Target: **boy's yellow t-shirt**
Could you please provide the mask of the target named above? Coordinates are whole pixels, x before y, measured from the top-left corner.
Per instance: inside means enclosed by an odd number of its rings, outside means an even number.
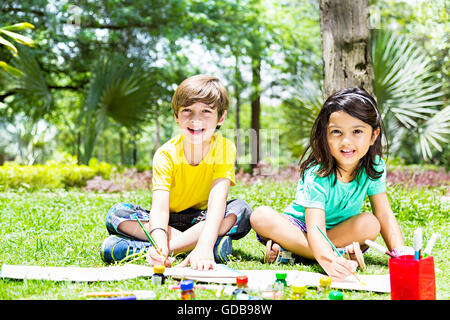
[[[231,185],[235,185],[235,174],[234,165],[236,157],[236,148],[233,142],[223,137],[219,132],[215,132],[211,140],[208,152],[204,159],[198,165],[193,166],[188,163],[184,155],[183,148],[183,135],[178,135],[168,141],[157,150],[153,159],[153,190],[165,190],[169,191],[169,212],[179,212],[189,208],[194,208],[203,210],[207,208],[209,194],[213,181],[218,178],[226,178],[230,180]]]

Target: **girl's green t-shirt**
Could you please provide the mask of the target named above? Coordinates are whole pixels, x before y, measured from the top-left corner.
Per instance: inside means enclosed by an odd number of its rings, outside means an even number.
[[[312,167],[306,171],[304,181],[300,177],[297,187],[295,198],[283,212],[305,222],[305,207],[310,208],[317,208],[325,210],[326,228],[329,229],[351,217],[360,213],[362,205],[366,197],[381,193],[386,191],[386,169],[384,161],[377,156],[375,170],[379,172],[383,171],[382,177],[374,180],[367,176],[366,170],[362,171],[359,178],[347,183],[343,183],[336,179],[336,183],[334,185],[335,175],[331,174],[326,177],[319,177],[316,173],[321,165]]]

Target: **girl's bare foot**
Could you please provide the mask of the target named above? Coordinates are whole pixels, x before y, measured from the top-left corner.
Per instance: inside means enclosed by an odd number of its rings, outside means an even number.
[[[358,242],[353,242],[353,243],[345,247],[348,253],[350,259],[356,261],[361,269],[364,270],[366,267],[364,260],[363,253],[362,255],[362,250],[364,250],[368,247],[365,244],[360,246]]]
[[[266,249],[264,259],[264,263],[272,264],[273,263],[277,260],[279,256],[281,251],[281,247],[276,243],[271,240],[267,240],[266,245]]]

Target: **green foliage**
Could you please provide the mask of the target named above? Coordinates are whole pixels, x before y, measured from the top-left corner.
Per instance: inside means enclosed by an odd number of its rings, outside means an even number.
[[[29,46],[34,46],[34,42],[31,38],[27,37],[15,32],[26,29],[35,28],[32,24],[26,22],[24,23],[18,23],[13,25],[1,27],[0,30],[0,44],[6,46],[11,53],[17,57],[18,51],[14,44],[9,41],[10,40],[14,41],[21,44]],[[9,65],[9,64],[4,61],[0,61],[0,68],[7,72],[16,77],[20,77],[22,75],[22,71]]]
[[[372,52],[375,80],[375,90],[379,107],[383,114],[384,121],[392,146],[391,151],[395,154],[408,154],[421,153],[424,159],[429,159],[432,155],[431,147],[442,152],[442,146],[448,142],[447,137],[450,133],[450,107],[440,109],[443,104],[442,98],[443,94],[441,82],[432,69],[430,58],[418,47],[404,36],[398,35],[388,31],[375,30],[372,34]],[[418,146],[409,151],[410,143],[404,144],[408,140]],[[402,151],[402,145],[406,147]]]
[[[0,72],[0,117],[11,123],[16,114],[22,113],[33,121],[43,119],[58,131],[52,151],[56,149],[83,156],[83,164],[93,155],[114,163],[137,164],[133,156],[138,150],[139,161],[150,162],[154,149],[173,133],[170,109],[170,98],[176,84],[189,75],[199,72],[210,72],[209,63],[202,57],[198,66],[190,56],[211,56],[228,89],[231,99],[229,118],[235,118],[235,105],[241,105],[240,128],[249,128],[251,109],[244,105],[262,96],[261,127],[271,129],[275,126],[286,128],[281,135],[281,146],[284,161],[289,162],[298,158],[303,149],[306,128],[314,110],[308,109],[298,112],[291,106],[306,106],[310,98],[298,80],[299,76],[318,84],[322,77],[319,12],[318,1],[278,0],[226,0],[220,1],[186,0],[168,1],[164,0],[106,1],[50,2],[46,0],[3,0],[0,5],[2,13],[13,10],[14,14],[0,16],[0,23],[7,32],[0,34],[13,43],[10,32],[26,33],[21,31],[27,24],[15,24],[18,16],[34,24],[33,39],[36,44],[30,55],[22,44],[16,45],[20,56],[13,58],[6,46],[0,46],[0,55],[9,66],[22,70],[24,76],[19,81],[5,72]],[[425,77],[434,72],[444,94],[440,100],[448,106],[449,88],[449,47],[448,34],[450,29],[446,0],[424,1],[370,0],[371,12],[379,13],[379,28],[405,36],[426,52]],[[117,106],[126,104],[130,97],[124,99],[119,84],[110,90],[95,94],[91,92],[92,79],[99,71],[103,57],[111,53],[111,47],[116,54],[132,61],[141,60],[145,67],[140,71],[154,81],[148,92],[150,104],[157,114],[148,117],[146,123],[137,130],[128,125],[126,135],[118,137],[129,117],[135,110],[108,108],[116,114],[107,114],[98,106],[105,101]],[[396,113],[402,127],[393,129],[398,137],[409,136],[408,140],[399,139],[397,154],[411,162],[423,162],[421,154],[445,160],[428,160],[445,162],[449,151],[445,144],[449,111],[438,107],[434,110],[443,112],[433,116],[407,107]],[[284,100],[282,108],[288,107],[292,112],[273,111],[277,106],[276,100],[269,101],[269,107],[263,98]],[[411,136],[407,131],[408,117],[420,125]],[[92,113],[86,112],[88,91],[95,99]],[[118,140],[124,148],[120,155],[112,142]],[[408,92],[410,100],[424,98]],[[10,158],[0,146],[0,157]],[[290,139],[292,131],[299,135],[297,139]],[[406,67],[399,74],[409,71],[418,69]],[[261,62],[260,75],[256,67]],[[398,57],[395,53],[386,58]],[[409,90],[414,87],[407,81]],[[42,156],[40,163],[48,159]]]
[[[430,59],[433,70],[438,73],[438,77],[442,82],[442,90],[445,94],[445,102],[446,106],[450,97],[450,82],[445,80],[450,77],[450,54],[449,56],[450,45],[449,36],[450,32],[449,5],[448,0],[420,1],[370,0],[371,9],[379,15],[379,24],[378,28],[384,30],[390,30],[397,34],[406,35],[425,51]]]
[[[81,161],[85,164],[91,157],[98,134],[103,130],[108,116],[123,126],[136,128],[144,122],[149,120],[149,116],[152,110],[149,97],[149,93],[156,82],[142,69],[142,65],[119,56],[104,57],[93,67],[92,76],[86,97],[84,118],[86,122],[86,127],[84,138],[84,148]]]
[[[54,190],[60,188],[81,187],[86,185],[86,181],[96,176],[101,176],[107,180],[110,176],[114,169],[115,170],[113,166],[104,162],[99,162],[95,159],[91,159],[88,165],[77,165],[73,163],[66,163],[54,161],[48,161],[43,165],[21,165],[11,162],[7,162],[2,166],[0,166],[0,190],[16,189],[35,190],[42,188]]]

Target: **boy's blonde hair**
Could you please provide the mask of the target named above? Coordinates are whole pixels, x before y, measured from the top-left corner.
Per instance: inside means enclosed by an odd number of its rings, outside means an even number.
[[[211,106],[212,107],[217,109],[218,113],[218,118],[219,120],[227,109],[228,111],[229,101],[228,93],[225,88],[219,79],[219,78],[212,76],[200,74],[187,78],[179,85],[174,94],[172,100],[172,108],[176,116],[178,116],[178,112],[180,108],[189,106],[197,102],[201,102]]]

